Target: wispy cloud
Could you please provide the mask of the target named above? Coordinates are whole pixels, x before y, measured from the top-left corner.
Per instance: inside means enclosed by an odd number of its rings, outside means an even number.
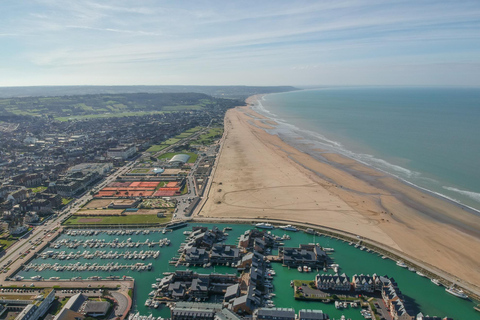
[[[232,77],[236,74],[245,78],[245,70],[262,70],[272,75],[272,79],[288,79],[288,73],[292,70],[312,80],[316,72],[325,67],[344,65],[375,68],[379,61],[391,65],[417,61],[424,64],[464,62],[465,56],[474,63],[480,62],[480,3],[476,1],[437,1],[433,2],[401,1],[389,2],[372,0],[360,1],[341,0],[335,1],[252,1],[232,2],[208,0],[204,2],[192,1],[173,2],[112,0],[79,0],[75,1],[35,0],[27,3],[12,1],[7,9],[0,12],[0,19],[5,22],[0,34],[0,41],[11,41],[6,45],[17,48],[0,54],[3,61],[7,61],[12,75],[16,66],[29,65],[31,72],[51,74],[52,77],[66,67],[72,75],[89,70],[103,70],[117,75],[127,69],[125,76],[141,79],[148,73],[167,73],[176,78],[188,77],[188,72],[203,72],[194,78],[209,77],[208,70],[229,70]],[[470,80],[480,82],[479,76],[472,75]],[[282,72],[284,77],[277,77]]]

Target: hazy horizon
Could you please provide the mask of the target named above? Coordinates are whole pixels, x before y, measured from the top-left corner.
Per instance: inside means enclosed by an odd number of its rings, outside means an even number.
[[[173,2],[143,1],[113,1],[83,0],[79,1],[37,0],[22,2],[8,0],[0,3],[0,15],[3,25],[0,29],[0,87],[19,86],[95,85],[106,86],[131,85],[242,85],[261,86],[290,85],[299,87],[333,85],[338,86],[375,85],[420,86],[480,86],[480,1],[405,1],[385,2],[372,0],[358,1],[243,1],[239,3],[227,3],[219,1],[185,1]]]

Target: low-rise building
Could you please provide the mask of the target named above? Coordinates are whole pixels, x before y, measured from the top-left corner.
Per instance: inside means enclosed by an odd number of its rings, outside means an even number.
[[[367,275],[363,275],[363,274],[359,275],[355,274],[352,278],[352,283],[353,287],[356,292],[367,292],[369,293],[374,292],[375,288],[375,281],[374,276]]]
[[[324,314],[322,310],[315,310],[303,309],[299,311],[299,313],[298,320],[327,320],[329,319],[329,315],[325,313]]]
[[[253,315],[253,319],[256,320],[295,320],[296,318],[296,314],[294,309],[290,308],[259,308],[254,311]]]
[[[116,147],[108,149],[107,153],[107,157],[115,159],[120,159],[125,160],[129,158],[134,155],[137,151],[137,149],[135,145],[120,145]]]
[[[323,290],[349,291],[351,287],[351,284],[347,275],[344,273],[340,275],[336,274],[333,275],[329,274],[318,274],[315,279],[315,282],[318,289]]]
[[[290,267],[307,266],[314,268],[322,268],[327,260],[327,256],[320,246],[315,245],[311,244],[306,245],[302,244],[298,247],[300,248],[282,247],[279,248],[279,257],[283,259],[283,264]]]

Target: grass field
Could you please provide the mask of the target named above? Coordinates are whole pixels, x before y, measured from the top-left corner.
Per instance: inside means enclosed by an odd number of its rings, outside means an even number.
[[[136,168],[132,170],[131,169],[130,173],[134,173],[139,174],[137,173],[144,174],[149,173],[151,169],[149,168]]]
[[[223,128],[218,127],[220,128],[213,128],[202,134],[195,140],[190,143],[193,145],[197,144],[208,145],[213,143],[213,142],[221,137],[223,133]]]
[[[185,131],[187,133],[194,133],[199,131],[203,129],[205,127],[200,126],[196,126],[198,127],[195,127]]]
[[[141,111],[137,112],[131,112],[109,113],[98,114],[82,115],[78,116],[62,117],[56,117],[55,119],[59,121],[78,120],[90,119],[101,118],[124,117],[133,116],[141,116],[148,115],[166,113],[163,111],[153,111],[149,112],[145,111]]]
[[[47,189],[47,187],[41,186],[34,188],[30,188],[30,190],[34,193],[42,192],[43,191]]]
[[[14,243],[16,242],[16,240],[0,239],[0,245],[2,245],[3,250],[7,249],[9,247]]]
[[[182,139],[173,138],[171,138],[163,142],[163,144],[168,145],[172,145],[180,141]]]
[[[196,153],[188,152],[178,152],[172,153],[174,152],[168,152],[158,157],[159,160],[166,159],[171,159],[174,155],[181,154],[187,154],[191,157],[190,158],[188,161],[188,163],[194,163],[196,160],[198,156]]]
[[[155,153],[160,151],[168,147],[169,147],[169,145],[163,144],[159,145],[153,145],[148,149],[146,151],[151,153]]]
[[[104,224],[160,224],[169,222],[173,218],[170,214],[163,218],[159,218],[155,215],[132,215],[110,216],[84,217],[80,216],[73,216],[66,221],[65,221],[64,225],[70,226],[72,225],[97,224],[95,225]]]
[[[62,198],[62,203],[63,205],[67,205],[69,203],[74,199],[72,198]]]

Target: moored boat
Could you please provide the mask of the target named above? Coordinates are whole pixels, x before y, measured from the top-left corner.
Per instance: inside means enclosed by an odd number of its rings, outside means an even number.
[[[431,282],[438,286],[442,285],[441,284],[438,279],[431,279]]]
[[[446,288],[445,287],[445,291],[453,295],[463,299],[468,299],[468,296],[460,289],[453,286],[450,287]]]
[[[272,229],[274,228],[272,224],[268,223],[258,223],[254,225],[258,228],[267,229]]]
[[[425,274],[421,273],[423,272],[417,271],[416,274],[422,277],[426,277]]]
[[[400,261],[397,261],[396,265],[401,267],[403,268],[407,268],[407,266],[403,261],[399,260]]]
[[[295,227],[291,225],[286,225],[284,226],[280,226],[279,228],[284,230],[287,231],[291,231],[295,232],[299,230]]]

